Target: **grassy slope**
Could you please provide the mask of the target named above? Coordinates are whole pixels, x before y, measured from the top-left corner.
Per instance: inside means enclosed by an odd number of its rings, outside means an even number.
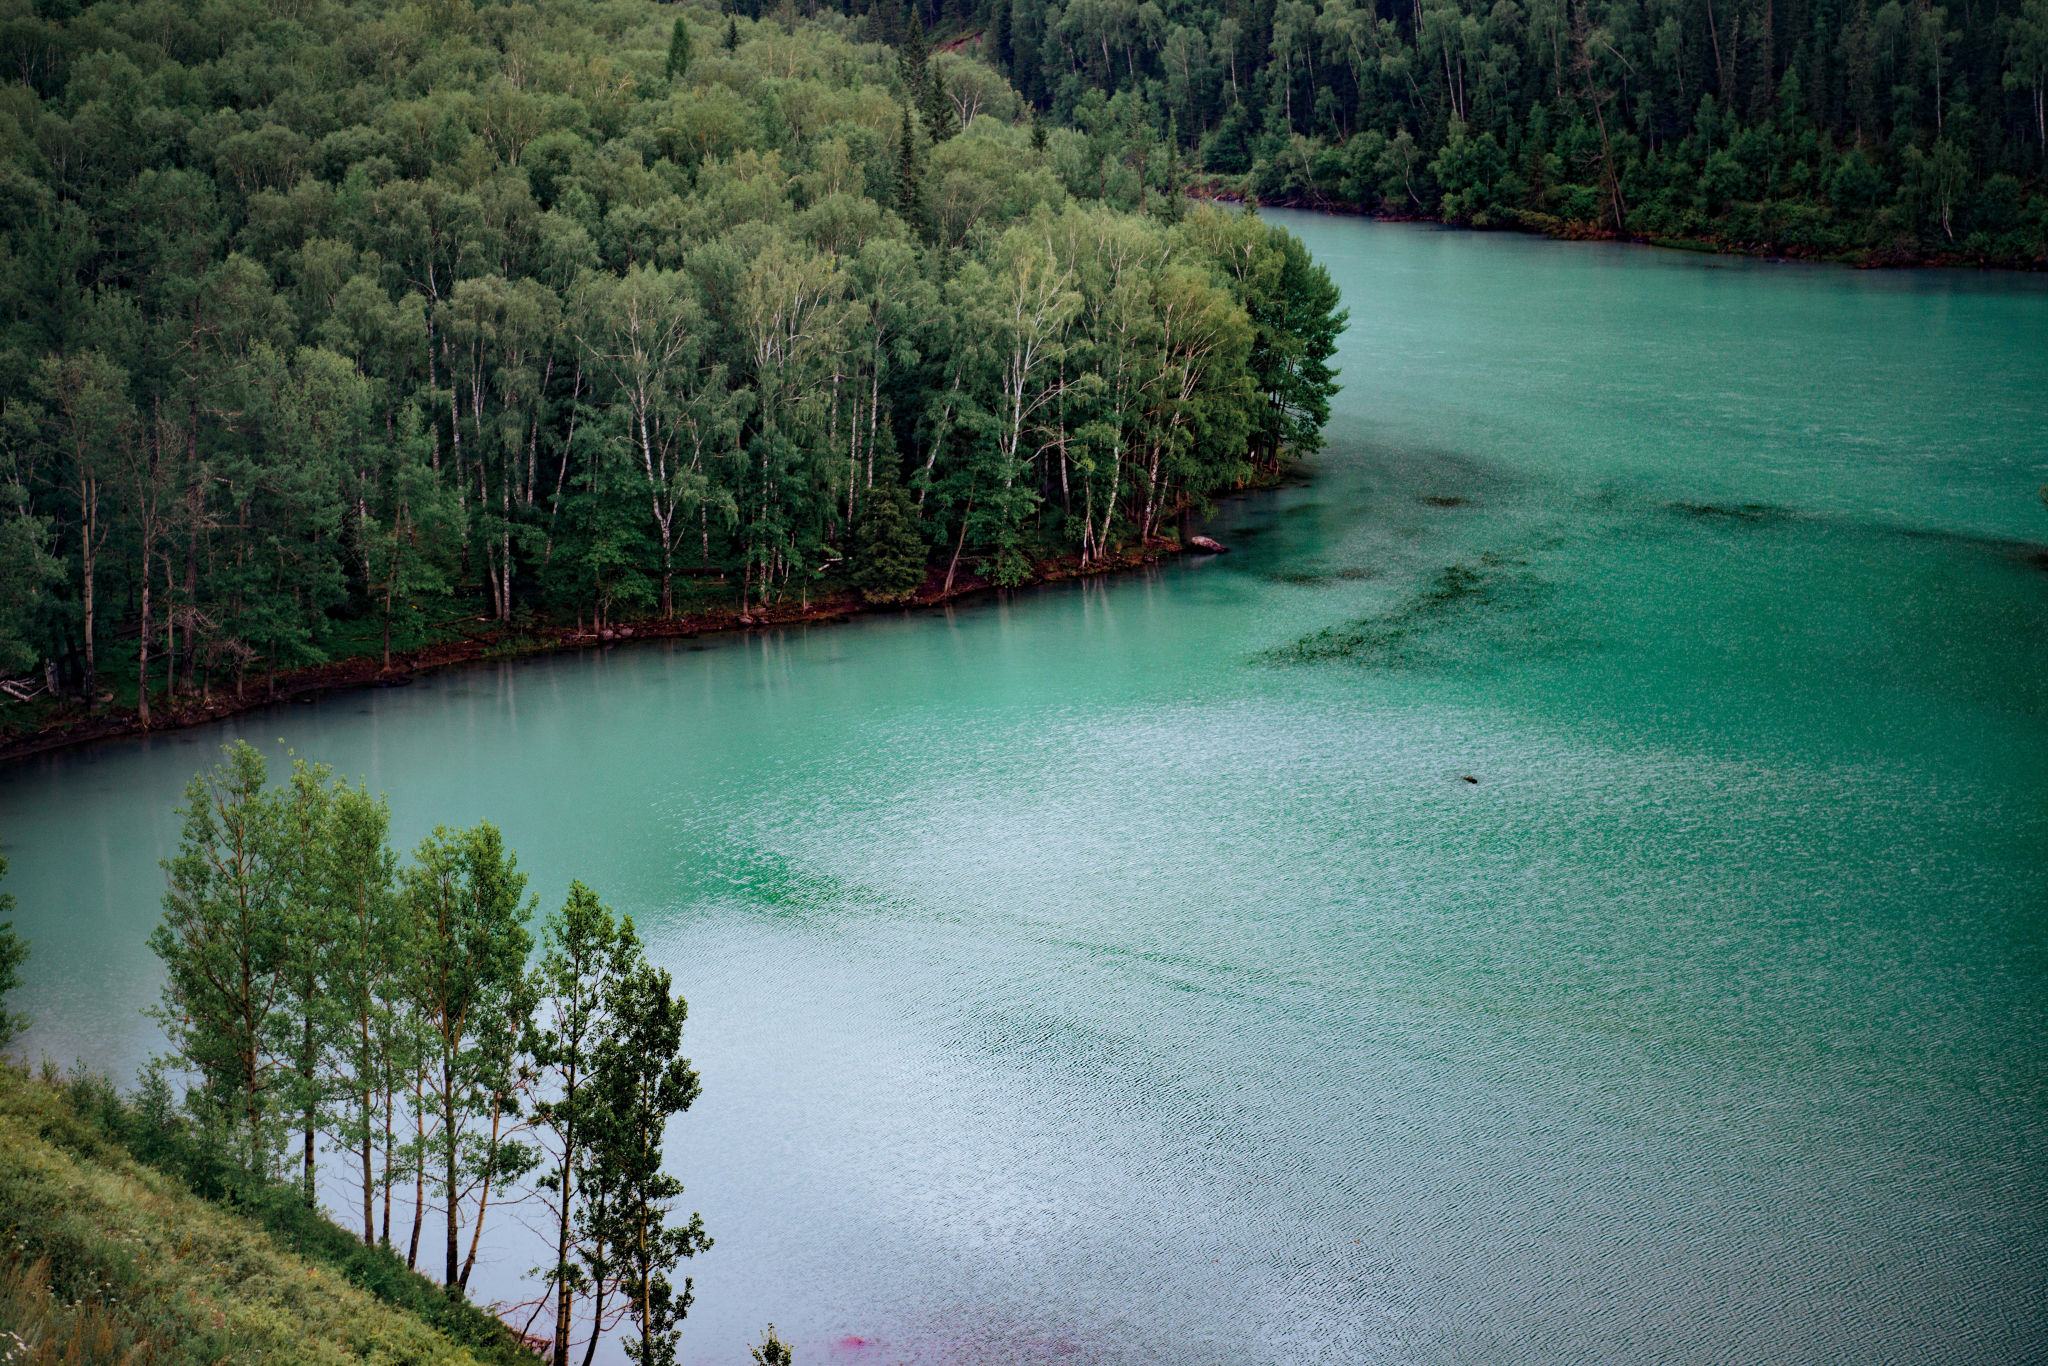
[[[11,1362],[145,1363],[344,1362],[469,1366],[477,1359],[417,1318],[383,1303],[336,1272],[287,1251],[256,1223],[194,1195],[177,1180],[140,1164],[72,1109],[63,1091],[0,1065],[0,1319],[0,1356]]]

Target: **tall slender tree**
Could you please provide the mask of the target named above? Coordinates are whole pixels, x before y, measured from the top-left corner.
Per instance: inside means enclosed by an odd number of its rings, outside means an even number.
[[[98,599],[100,555],[112,527],[110,487],[117,480],[119,450],[133,426],[133,410],[127,394],[128,373],[96,351],[47,356],[38,371],[38,387],[44,404],[46,440],[66,472],[68,488],[74,499],[83,657],[80,691],[89,706],[98,701]]]
[[[634,1332],[624,1349],[636,1366],[673,1366],[680,1326],[694,1300],[692,1278],[675,1287],[671,1278],[679,1263],[712,1246],[698,1213],[679,1224],[670,1221],[684,1185],[664,1169],[664,1140],[668,1119],[687,1110],[702,1091],[697,1072],[680,1053],[687,1003],[672,992],[670,975],[636,955],[606,983],[607,1009],[614,1026],[600,1044],[592,1081],[597,1100],[590,1132],[590,1181],[596,1192],[592,1205],[598,1240],[610,1250]],[[623,934],[633,933],[628,919]]]
[[[338,1143],[356,1161],[363,1242],[376,1244],[375,1200],[379,1185],[377,1158],[380,1136],[388,1155],[392,1099],[403,1069],[402,1031],[404,1020],[393,991],[405,945],[397,917],[394,890],[398,859],[388,842],[390,813],[387,802],[358,786],[338,785],[333,792],[325,857],[328,890],[340,932],[330,950],[324,983],[332,1034],[333,1084],[328,1097],[327,1122]]]
[[[667,55],[666,74],[669,81],[674,82],[682,78],[686,73],[693,57],[692,41],[689,26],[683,18],[677,16],[672,29]]]
[[[462,1281],[459,1241],[463,1196],[471,1177],[500,1178],[517,1160],[496,1133],[478,1134],[478,1124],[501,1114],[513,1090],[517,1025],[528,1013],[525,962],[532,940],[524,925],[534,903],[521,900],[527,880],[496,827],[486,822],[462,831],[439,827],[420,845],[402,879],[416,938],[407,948],[408,995],[424,1032],[421,1104],[432,1113],[431,1166],[445,1221],[445,1283],[454,1288]]]
[[[577,1251],[583,1228],[577,1179],[585,1167],[592,1096],[591,1086],[600,1044],[611,1025],[605,985],[626,948],[619,923],[588,887],[575,880],[563,906],[544,923],[535,991],[538,1003],[529,1049],[540,1075],[541,1095],[534,1109],[551,1164],[543,1180],[552,1215],[555,1260],[548,1272],[554,1303],[553,1366],[566,1366],[574,1334],[574,1308],[587,1283]]]
[[[906,103],[902,110],[896,159],[897,211],[921,238],[927,232],[921,172],[910,105]]]
[[[226,747],[225,759],[208,774],[195,775],[185,789],[184,823],[177,855],[163,864],[169,877],[163,916],[149,942],[167,972],[160,1005],[152,1012],[165,1028],[179,1064],[196,1074],[210,1106],[235,1126],[241,1160],[252,1169],[267,1169],[275,1153],[277,1094],[283,1071],[279,1051],[289,997],[291,959],[283,909],[291,875],[291,861],[283,855],[278,804],[266,790],[267,767],[259,751],[240,740]]]

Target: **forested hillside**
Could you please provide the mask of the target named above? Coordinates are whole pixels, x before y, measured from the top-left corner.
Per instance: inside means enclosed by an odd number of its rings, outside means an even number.
[[[731,14],[631,0],[502,4],[233,0],[3,0],[0,156],[0,676],[9,695],[140,705],[244,689],[339,654],[403,651],[455,617],[600,626],[716,601],[730,609],[856,590],[883,602],[968,571],[1013,584],[1052,554],[1090,562],[1146,540],[1292,446],[1310,446],[1327,411],[1337,294],[1294,239],[1251,216],[1184,211],[1148,129],[1090,136],[1041,124],[1000,75],[961,53],[884,47],[865,17]]]
[[[1610,0],[945,0],[922,13],[942,33],[978,31],[1023,94],[1093,131],[1130,120],[1179,137],[1207,171],[1238,177],[1266,199],[1333,200],[1384,211],[1472,222],[1583,227],[1826,253],[1870,252],[1879,259],[1952,253],[2035,263],[2048,256],[2043,160],[2048,136],[2048,0]],[[878,0],[877,24],[892,23],[890,0]]]

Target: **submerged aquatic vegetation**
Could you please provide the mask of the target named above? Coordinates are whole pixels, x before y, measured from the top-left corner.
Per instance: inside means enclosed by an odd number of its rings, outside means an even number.
[[[1671,511],[1697,518],[1727,520],[1755,524],[1789,519],[1793,515],[1787,510],[1773,505],[1760,503],[1722,504],[1681,501],[1667,505]]]
[[[1360,566],[1346,566],[1330,571],[1291,569],[1274,571],[1262,576],[1273,581],[1300,586],[1310,586],[1338,582],[1357,581],[1377,577],[1376,571]]]
[[[1531,614],[1551,596],[1551,585],[1532,571],[1526,559],[1503,551],[1486,551],[1470,562],[1453,563],[1437,571],[1421,590],[1394,610],[1349,624],[1329,626],[1264,653],[1263,661],[1280,664],[1301,664],[1346,660],[1386,666],[1416,666],[1434,662],[1452,639],[1523,648],[1547,638],[1544,624]]]

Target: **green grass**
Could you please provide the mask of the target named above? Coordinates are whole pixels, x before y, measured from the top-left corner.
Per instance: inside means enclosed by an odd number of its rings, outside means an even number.
[[[143,1120],[102,1081],[81,1075],[64,1084],[0,1064],[0,1355],[10,1362],[192,1366],[262,1361],[440,1366],[532,1366],[509,1330],[481,1310],[447,1297],[384,1250],[366,1248],[277,1185],[215,1179],[221,1199],[205,1199],[173,1168],[207,1165],[203,1154],[172,1130],[156,1131],[157,1166],[139,1160],[117,1133],[139,1134]]]

